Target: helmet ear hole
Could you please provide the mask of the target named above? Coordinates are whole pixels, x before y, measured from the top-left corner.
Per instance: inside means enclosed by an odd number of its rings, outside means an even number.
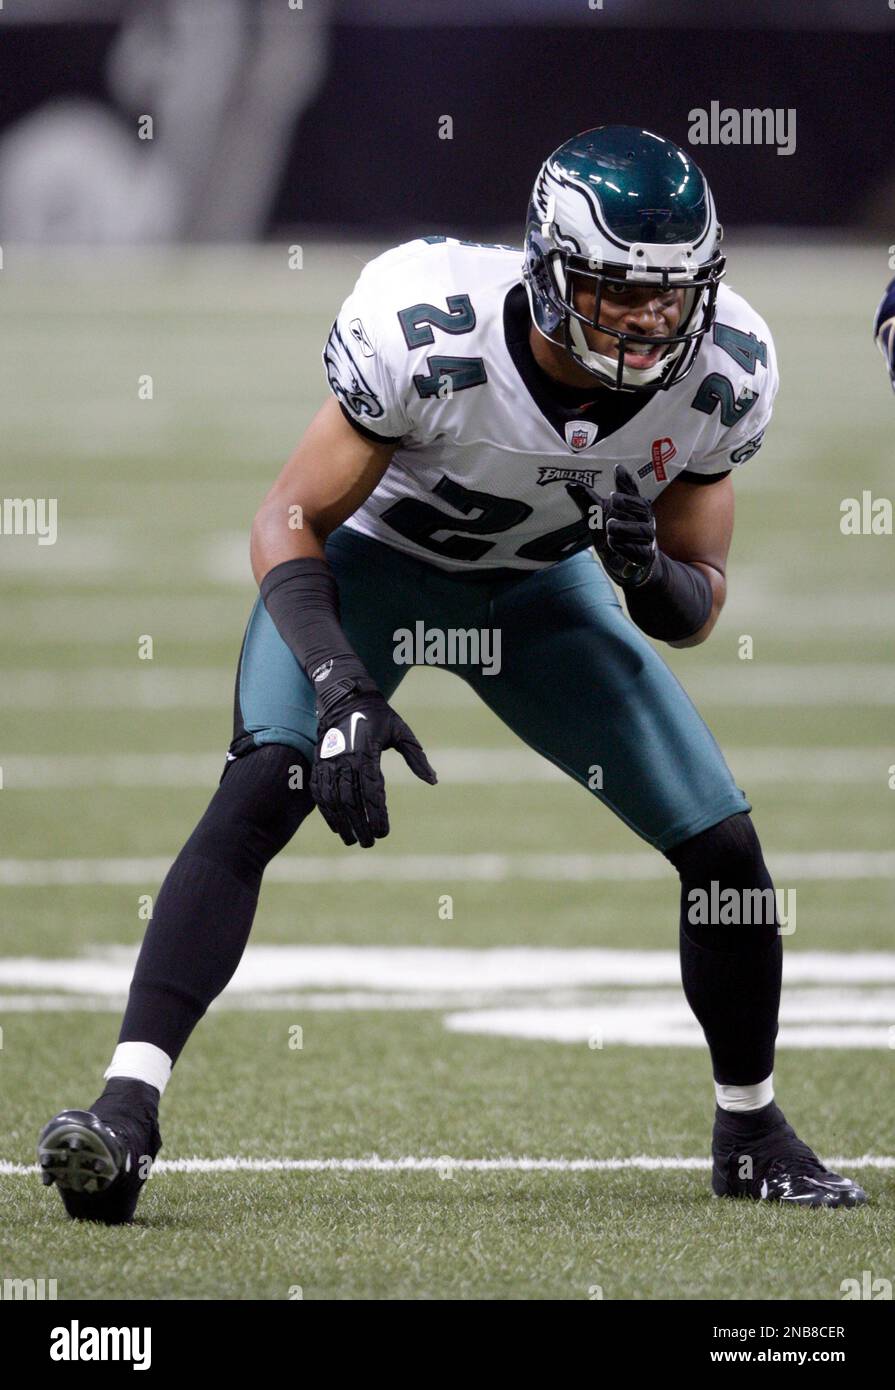
[[[562,326],[567,316],[563,303],[565,288],[565,277],[562,270],[561,257],[546,244],[540,235],[529,230],[526,240],[526,252],[523,271],[532,317],[536,326],[542,334],[548,337],[555,335]],[[561,279],[558,285],[556,279],[557,271]]]

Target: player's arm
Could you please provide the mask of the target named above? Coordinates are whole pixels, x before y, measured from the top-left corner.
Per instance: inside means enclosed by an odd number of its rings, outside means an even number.
[[[326,537],[363,503],[379,483],[397,446],[395,441],[379,441],[360,433],[346,420],[335,398],[329,398],[320,408],[256,514],[251,536],[251,560],[256,581],[261,586],[267,574],[278,564],[301,558],[323,560]]]
[[[722,610],[726,597],[726,566],[734,525],[734,488],[732,475],[711,483],[693,484],[684,479],[675,479],[654,502],[657,544],[660,551],[672,560],[688,565],[705,576],[711,591],[711,608],[702,626],[690,636],[668,640],[673,647],[690,647],[705,641],[711,632]]]
[[[583,483],[569,483],[566,488],[593,532],[595,549],[607,572],[623,589],[630,618],[648,635],[677,647],[692,646],[704,641],[714,625],[725,599],[725,569],[733,522],[733,490],[729,477],[703,486],[675,480],[653,504],[641,496],[635,480],[623,465],[616,465],[614,490],[605,500]]]
[[[252,530],[251,549],[253,570],[266,607],[278,631],[313,684],[317,703],[318,731],[309,790],[328,824],[345,842],[369,847],[390,832],[379,756],[385,748],[396,747],[417,777],[434,784],[436,777],[412,731],[391,708],[349,642],[341,626],[337,583],[324,551],[325,538],[360,506],[375,488],[389,464],[397,442],[372,440],[348,424],[334,398],[321,408],[258,511]]]

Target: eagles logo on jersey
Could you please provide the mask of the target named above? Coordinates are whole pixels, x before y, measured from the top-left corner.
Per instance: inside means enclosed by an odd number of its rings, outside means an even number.
[[[374,438],[399,444],[380,483],[346,525],[445,570],[544,568],[589,545],[591,538],[563,484],[576,478],[608,493],[618,463],[623,463],[650,501],[679,476],[708,482],[741,465],[757,451],[769,420],[778,383],[774,345],[766,324],[744,299],[720,281],[724,267],[714,206],[706,181],[687,155],[663,139],[623,127],[608,127],[568,141],[543,165],[533,194],[524,250],[439,236],[421,237],[369,262],[336,320],[323,357],[330,386],[353,425]],[[632,335],[615,331],[617,357],[591,351],[569,285],[579,275],[595,286],[592,328],[606,329],[600,317],[600,297],[610,283],[673,285],[685,290],[680,322],[653,366],[631,366]],[[536,364],[530,343],[533,322],[538,332],[562,344],[594,379],[593,402],[561,399]]]
[[[323,356],[324,364],[330,386],[339,401],[343,403],[355,417],[365,416],[374,419],[383,415],[383,405],[366,380],[341,332],[338,322],[332,328]],[[367,355],[373,355],[372,347]],[[356,325],[360,320],[353,320]],[[364,340],[359,338],[362,346]]]

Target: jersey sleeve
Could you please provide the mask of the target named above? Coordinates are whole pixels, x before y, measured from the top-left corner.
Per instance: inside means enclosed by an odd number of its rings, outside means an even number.
[[[410,432],[411,424],[401,392],[388,316],[365,271],[352,293],[345,301],[332,327],[323,352],[323,363],[329,386],[347,418],[360,432],[386,442],[397,442]]]
[[[751,400],[736,422],[728,427],[723,426],[704,452],[697,452],[688,462],[686,472],[707,477],[717,474],[725,474],[743,464],[760,449],[766,429],[770,422],[779,382],[776,354],[772,337],[766,325],[761,322],[761,340],[766,346],[766,364],[756,363],[754,374],[744,370],[738,381],[733,377],[736,407],[740,408]]]

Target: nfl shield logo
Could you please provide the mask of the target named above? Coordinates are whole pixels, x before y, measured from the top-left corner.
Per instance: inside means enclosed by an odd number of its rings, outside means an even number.
[[[571,421],[566,423],[565,430],[566,441],[571,448],[577,452],[589,447],[595,440],[598,433],[598,426],[592,422],[586,421]]]

